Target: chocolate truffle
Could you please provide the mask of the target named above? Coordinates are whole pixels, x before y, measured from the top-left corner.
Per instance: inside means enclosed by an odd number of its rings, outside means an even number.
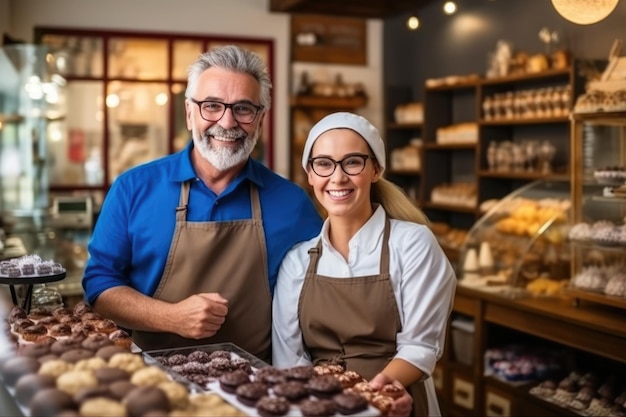
[[[238,386],[235,392],[236,397],[240,402],[250,407],[254,407],[259,399],[264,396],[268,394],[268,387],[266,384],[259,382],[251,382]]]
[[[53,417],[59,415],[61,411],[68,410],[74,410],[76,407],[71,395],[56,388],[46,388],[36,393],[30,403],[30,416],[47,417]]]
[[[337,406],[337,410],[342,414],[346,415],[353,414],[366,410],[368,406],[367,400],[361,396],[355,393],[341,393],[333,397],[333,400]]]
[[[303,382],[293,380],[295,381],[289,381],[279,384],[273,386],[273,391],[275,395],[281,396],[286,398],[290,401],[295,402],[307,397],[309,393],[307,388]]]
[[[100,333],[95,333],[87,336],[85,340],[82,343],[82,347],[90,350],[94,352],[103,347],[113,344],[107,335]]]
[[[37,358],[46,355],[50,353],[50,345],[44,344],[21,344],[18,348],[18,355],[23,356],[27,356]]]
[[[256,404],[256,408],[259,413],[261,417],[273,417],[282,416],[287,414],[290,408],[290,402],[286,398],[279,396],[265,396],[260,398]]]
[[[124,349],[114,345],[108,345],[101,348],[96,351],[95,356],[99,357],[105,360],[105,361],[109,361],[111,357],[118,353],[128,352]]]
[[[163,390],[153,386],[141,386],[133,389],[123,400],[130,416],[137,417],[144,415],[147,411],[156,410],[170,411],[171,409],[168,397]]]
[[[33,373],[37,373],[40,366],[40,364],[38,360],[32,357],[17,356],[8,359],[2,364],[2,368],[0,368],[0,373],[2,374],[4,382],[8,387],[13,387],[19,378],[27,374]]]
[[[47,375],[41,375],[34,373],[23,375],[18,379],[15,385],[15,397],[20,404],[27,406],[38,391],[48,388],[55,388],[56,380],[54,377]]]
[[[69,350],[60,355],[60,359],[74,364],[82,360],[87,359],[93,357],[94,354],[92,350],[84,349],[81,348]]]
[[[96,378],[101,385],[108,385],[114,382],[118,381],[129,380],[130,376],[127,372],[121,369],[105,366],[106,367],[99,368],[94,371],[94,374]]]
[[[138,387],[133,384],[128,380],[119,380],[111,383],[110,382],[109,389],[116,399],[121,400],[127,395],[134,389]]]
[[[85,387],[80,389],[74,394],[73,398],[76,403],[80,404],[89,399],[100,397],[115,399],[113,394],[107,386],[96,386],[94,387]]]
[[[232,393],[236,391],[237,387],[243,384],[250,382],[250,378],[248,373],[243,370],[239,370],[223,373],[218,379],[221,387],[225,392]]]
[[[286,369],[285,372],[287,379],[292,380],[303,381],[305,382],[315,375],[313,366],[309,365],[302,365],[300,366],[296,366]]]
[[[336,415],[336,404],[332,400],[324,399],[316,400],[304,399],[299,405],[300,410],[301,414],[305,417],[328,417]]]
[[[317,375],[313,377],[308,381],[307,386],[311,394],[319,398],[329,398],[338,393],[342,391],[343,387],[337,378],[331,374],[327,375]]]

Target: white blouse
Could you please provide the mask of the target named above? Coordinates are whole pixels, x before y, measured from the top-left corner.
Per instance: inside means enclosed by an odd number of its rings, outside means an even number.
[[[432,232],[427,226],[390,219],[390,275],[403,329],[397,334],[397,357],[406,360],[424,372],[426,378],[430,376],[443,352],[447,320],[450,314],[457,280],[452,267]],[[274,295],[272,337],[273,365],[279,367],[289,367],[298,365],[311,364],[311,358],[303,344],[297,312],[299,298],[309,260],[308,250],[316,245],[321,236],[323,247],[317,273],[331,277],[344,278],[378,274],[386,213],[380,205],[369,220],[350,241],[348,262],[331,246],[328,237],[328,219],[324,223],[320,236],[294,246],[282,261]]]

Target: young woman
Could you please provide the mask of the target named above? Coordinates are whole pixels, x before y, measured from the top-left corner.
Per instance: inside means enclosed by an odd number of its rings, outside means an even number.
[[[312,128],[305,144],[302,163],[317,200],[329,214],[319,236],[295,246],[282,262],[273,303],[273,364],[280,367],[341,361],[347,369],[356,371],[366,378],[376,390],[389,382],[404,388],[404,395],[394,402],[393,415],[440,415],[431,374],[444,349],[446,325],[451,309],[456,285],[456,278],[452,267],[430,229],[426,217],[417,209],[400,189],[382,177],[386,160],[384,143],[377,129],[362,116],[342,112],[328,115]]]

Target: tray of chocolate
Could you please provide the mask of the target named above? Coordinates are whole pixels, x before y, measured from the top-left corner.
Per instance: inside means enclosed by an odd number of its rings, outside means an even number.
[[[211,416],[245,416],[244,412],[229,403],[216,393],[190,391],[184,384],[176,381],[161,367],[148,364],[141,354],[123,350],[114,345],[108,345],[89,355],[52,357],[41,350],[18,351],[17,355],[0,362],[0,381],[12,396],[24,416],[80,415],[85,416],[145,416],[150,415]]]
[[[203,390],[214,392],[222,398],[249,416],[339,416],[343,415],[360,416],[374,416],[385,415],[397,394],[390,386],[378,392],[373,392],[366,381],[357,372],[345,371],[340,365],[298,366],[281,369],[268,365],[232,343],[218,344],[143,352],[148,363],[156,363],[171,372],[182,376]]]
[[[60,281],[66,277],[67,271],[62,265],[51,260],[43,260],[37,255],[26,255],[21,257],[8,260],[0,261],[0,284],[22,284],[26,285]]]
[[[142,351],[147,362],[155,363],[162,367],[182,380],[194,385],[200,390],[209,390],[209,384],[216,381],[218,377],[227,372],[240,369],[250,374],[261,368],[269,365],[243,349],[232,343],[219,343],[213,344],[176,348]]]

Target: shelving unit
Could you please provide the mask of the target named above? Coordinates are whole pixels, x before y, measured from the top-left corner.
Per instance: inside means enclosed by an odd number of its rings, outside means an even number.
[[[575,61],[566,69],[550,70],[534,74],[521,74],[492,79],[471,79],[452,84],[424,86],[424,124],[417,126],[403,126],[393,122],[393,110],[399,104],[411,101],[410,89],[398,87],[390,88],[387,92],[386,138],[389,154],[398,147],[405,146],[413,135],[420,134],[423,140],[420,155],[422,169],[418,172],[387,172],[388,178],[416,196],[416,204],[423,209],[432,221],[460,230],[469,230],[482,215],[481,204],[489,200],[500,200],[515,190],[536,180],[570,181],[571,157],[569,112],[577,95],[583,91],[583,81],[579,73],[580,62]],[[438,186],[464,182],[469,187],[475,187],[476,203],[459,205],[432,201],[432,192]],[[475,143],[437,143],[437,129],[464,123],[476,124],[479,135]],[[501,158],[506,164],[495,167],[492,150],[498,147],[514,149],[518,152],[527,145],[527,157],[516,165]],[[493,104],[497,97],[499,105],[497,113]],[[537,155],[546,155],[543,160]]]
[[[438,365],[437,373],[442,381],[438,392],[443,414],[454,416],[487,415],[498,416],[534,415],[551,416],[580,416],[575,412],[530,394],[529,389],[541,381],[530,381],[525,383],[509,382],[485,374],[484,352],[496,343],[506,343],[512,340],[527,340],[534,343],[562,347],[566,353],[566,363],[574,369],[609,369],[619,376],[626,372],[626,357],[622,354],[626,348],[626,331],[623,325],[623,314],[619,310],[606,306],[592,304],[583,309],[575,307],[570,299],[546,298],[525,298],[513,300],[460,285],[457,289],[452,317],[462,316],[473,321],[475,330],[471,336],[471,345],[464,348],[472,350],[472,365],[467,365],[459,362],[454,356],[450,330],[443,359]]]

